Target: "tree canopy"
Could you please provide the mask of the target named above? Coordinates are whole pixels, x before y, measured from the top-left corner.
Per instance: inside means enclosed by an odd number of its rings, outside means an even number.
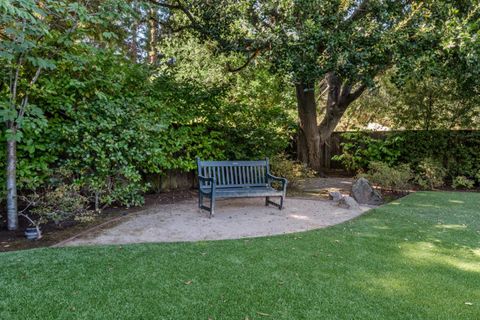
[[[296,88],[298,112],[300,123],[299,157],[316,169],[320,168],[320,146],[336,127],[348,107],[369,87],[373,86],[377,76],[394,66],[398,66],[399,79],[415,71],[411,66],[428,63],[445,67],[451,75],[456,54],[462,56],[464,67],[469,66],[478,69],[475,60],[478,55],[478,45],[474,44],[478,31],[478,4],[468,1],[455,3],[432,1],[382,1],[378,0],[348,1],[306,1],[298,0],[268,1],[178,1],[172,2],[157,0],[149,1],[169,11],[168,21],[172,30],[190,29],[202,39],[215,41],[219,52],[244,56],[244,62],[235,66],[229,65],[231,72],[242,69],[255,59],[266,59],[270,64],[272,71],[288,76]],[[318,115],[315,91],[326,94],[325,106]],[[473,72],[464,82],[471,86],[476,80]],[[455,76],[463,76],[463,72],[457,72]],[[318,130],[317,116],[321,117]],[[476,92],[470,88],[469,92]]]

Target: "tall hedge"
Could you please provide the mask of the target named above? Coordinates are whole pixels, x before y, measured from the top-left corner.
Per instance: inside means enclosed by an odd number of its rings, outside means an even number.
[[[447,170],[447,178],[451,180],[457,176],[464,176],[476,180],[480,174],[480,131],[454,130],[433,130],[431,131],[409,131],[377,132],[348,132],[342,134],[342,146],[343,154],[334,158],[341,160],[346,168],[354,171],[367,169],[370,162],[375,161],[382,161],[391,166],[408,163],[415,172],[420,162],[427,158],[432,158],[441,162]]]

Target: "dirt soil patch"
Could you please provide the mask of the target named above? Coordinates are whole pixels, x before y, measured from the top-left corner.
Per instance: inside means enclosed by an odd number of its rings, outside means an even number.
[[[0,252],[19,250],[51,246],[95,228],[100,225],[104,228],[112,227],[122,221],[118,219],[125,216],[133,215],[138,212],[164,204],[175,203],[187,199],[193,199],[196,194],[194,191],[172,191],[155,194],[146,195],[145,200],[145,205],[141,207],[129,208],[109,208],[103,211],[93,222],[85,223],[79,223],[72,221],[67,221],[61,226],[57,226],[52,223],[46,225],[42,225],[42,239],[34,241],[27,240],[24,235],[24,229],[28,226],[24,218],[19,219],[20,228],[16,231],[9,231],[0,229]],[[4,212],[0,212],[0,218],[6,217]],[[5,220],[1,224],[6,224]]]

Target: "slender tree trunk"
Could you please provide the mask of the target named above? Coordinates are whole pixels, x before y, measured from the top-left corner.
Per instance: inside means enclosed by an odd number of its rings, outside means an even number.
[[[300,121],[299,142],[299,146],[300,146],[298,155],[300,160],[307,163],[309,167],[319,172],[321,168],[321,159],[320,136],[317,124],[317,115],[315,93],[313,84],[309,85],[304,83],[298,83],[296,86],[296,91],[298,112]]]
[[[17,161],[16,150],[16,141],[14,136],[15,132],[15,128],[13,128],[12,136],[7,141],[7,162],[6,175],[7,179],[6,183],[7,193],[7,219],[8,221],[7,226],[9,230],[14,230],[18,229],[18,221],[17,198],[16,173],[16,165]]]
[[[156,63],[157,59],[157,52],[156,47],[158,35],[157,21],[156,23],[157,17],[156,18],[157,13],[156,11],[153,7],[149,10],[148,33],[148,61],[151,65],[152,64]]]
[[[137,61],[139,54],[139,46],[137,40],[139,28],[139,22],[135,19],[131,26],[130,32],[131,38],[129,43],[128,44],[128,49],[130,57],[132,61],[137,62]],[[135,2],[133,2],[133,10],[137,12],[138,13],[139,11],[138,4]]]

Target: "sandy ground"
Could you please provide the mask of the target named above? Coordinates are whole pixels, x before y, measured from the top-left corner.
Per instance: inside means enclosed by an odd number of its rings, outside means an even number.
[[[92,233],[81,238],[75,239],[63,245],[118,244],[152,242],[169,242],[232,239],[282,234],[303,231],[320,228],[340,223],[360,215],[371,207],[361,207],[357,210],[339,208],[333,201],[292,198],[287,198],[285,202],[285,208],[281,211],[272,206],[266,207],[263,198],[217,200],[216,215],[209,220],[206,211],[199,212],[196,200],[188,200],[173,204],[161,205],[142,211],[131,216],[126,216],[124,221],[112,228]]]

